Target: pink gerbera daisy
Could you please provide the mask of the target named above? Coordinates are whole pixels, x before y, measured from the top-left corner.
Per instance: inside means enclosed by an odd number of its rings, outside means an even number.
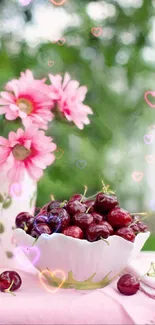
[[[5,166],[5,171],[7,168],[7,175],[10,183],[17,183],[21,182],[24,176],[24,172],[27,171],[34,180],[38,180],[43,174],[43,169],[50,165],[54,162],[55,158],[54,154],[50,153],[56,150],[56,144],[52,142],[52,138],[45,135],[44,131],[38,130],[38,127],[33,125],[31,121],[24,121],[25,131],[23,129],[19,128],[16,133],[11,131],[8,138],[0,137],[0,168]]]
[[[19,117],[23,120],[27,119],[27,118],[31,119],[33,123],[37,125],[43,129],[47,129],[47,123],[53,119],[54,115],[50,111],[53,106],[53,100],[49,96],[50,89],[48,85],[44,84],[46,79],[39,80],[35,80],[31,71],[27,69],[25,73],[21,73],[21,77],[19,79],[15,79],[7,83],[5,89],[7,91],[1,92],[0,105],[3,105],[0,108],[0,114],[5,114],[6,119],[10,120],[14,120]]]
[[[62,82],[62,77],[59,75],[53,76],[51,73],[49,76],[52,86],[51,84],[51,89],[50,98],[56,102],[57,106],[57,107],[60,111],[66,118],[69,121],[73,121],[75,124],[79,129],[83,129],[85,123],[89,125],[90,121],[87,115],[89,114],[93,114],[91,108],[83,104],[87,91],[87,87],[83,86],[79,87],[79,82],[75,80],[71,80],[70,74],[66,73],[64,77],[64,79]]]

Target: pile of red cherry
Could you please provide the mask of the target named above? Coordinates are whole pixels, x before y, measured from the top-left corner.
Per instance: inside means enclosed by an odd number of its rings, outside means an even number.
[[[148,231],[148,227],[136,216],[133,217],[129,212],[119,207],[118,199],[115,194],[109,194],[114,192],[111,191],[101,192],[95,195],[94,199],[87,199],[83,194],[76,194],[71,197],[67,203],[67,201],[61,202],[53,200],[41,208],[36,208],[34,216],[33,216],[26,212],[23,212],[17,215],[16,220],[16,227],[23,229],[30,235],[35,238],[37,238],[42,234],[52,234],[56,232],[79,239],[85,239],[91,242],[99,240],[102,238],[105,239],[112,235],[118,235],[129,241],[134,242],[135,236],[140,232],[144,232]]]

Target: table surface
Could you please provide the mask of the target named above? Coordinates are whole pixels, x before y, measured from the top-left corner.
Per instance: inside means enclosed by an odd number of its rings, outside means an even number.
[[[60,289],[54,293],[48,292],[43,286],[40,281],[36,271],[32,270],[31,273],[17,270],[21,277],[23,282],[21,288],[15,292],[17,296],[13,296],[10,294],[0,292],[0,324],[35,324],[37,325],[44,324],[123,324],[129,325],[130,324],[155,324],[155,300],[150,298],[140,291],[133,296],[122,296],[117,290],[117,281],[115,281],[108,286],[102,289],[83,291],[78,291],[74,289]],[[142,258],[146,259],[151,256],[155,261],[155,253],[147,252],[140,253]],[[0,273],[5,270],[1,268]]]

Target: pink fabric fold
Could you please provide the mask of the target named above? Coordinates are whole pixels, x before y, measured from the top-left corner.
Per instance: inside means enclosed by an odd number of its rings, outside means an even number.
[[[155,324],[155,301],[140,291],[135,296],[125,296],[120,294],[117,290],[117,280],[108,286],[102,289],[86,291],[78,291],[74,289],[60,289],[55,293],[51,293],[45,290],[45,289],[40,282],[37,274],[25,272],[22,270],[17,270],[21,277],[23,282],[22,287],[17,291],[15,296],[0,292],[0,324],[32,324],[39,325],[44,324],[49,325],[60,324],[74,324],[72,325],[92,324],[97,325],[102,324],[106,324],[110,325],[115,324],[120,324],[125,325],[135,324],[144,325]],[[141,257],[147,258],[147,254],[141,253]],[[0,269],[0,274],[3,270],[5,269]],[[155,257],[154,253],[151,257]]]

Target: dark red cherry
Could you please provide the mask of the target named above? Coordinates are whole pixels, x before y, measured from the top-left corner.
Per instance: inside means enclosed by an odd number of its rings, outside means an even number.
[[[86,207],[85,204],[80,203],[80,202],[76,200],[74,201],[69,201],[66,207],[67,212],[72,216],[77,213],[80,212],[80,213],[84,213],[86,211]]]
[[[141,232],[145,232],[149,231],[148,226],[141,221],[139,221],[138,220],[137,225],[139,228],[140,233]]]
[[[47,212],[49,212],[53,209],[62,207],[61,206],[61,202],[54,200],[55,201],[51,201],[47,206]]]
[[[48,223],[48,217],[49,219],[48,214],[41,214],[37,216],[36,217],[34,221],[34,227],[36,224],[43,223]]]
[[[125,275],[121,276],[117,283],[117,287],[119,291],[119,292],[125,295],[132,295],[136,294],[140,287],[140,285],[139,281],[134,275],[130,274],[123,274]]]
[[[103,221],[103,219],[104,221],[106,217],[96,212],[92,212],[91,214],[92,214],[94,221],[94,222],[98,224],[99,223]]]
[[[118,206],[118,201],[116,196],[114,195],[109,195],[102,192],[101,192],[97,194],[94,206],[95,206],[95,211],[97,211],[103,213],[107,213],[111,210],[116,206]]]
[[[70,222],[70,216],[66,210],[62,208],[55,208],[54,210],[53,208],[49,214],[48,223],[53,232],[59,232],[63,229],[69,226]]]
[[[88,227],[92,222],[93,224],[93,216],[91,214],[83,213],[77,213],[73,216],[73,220],[72,218],[74,224],[79,227],[83,230],[87,228],[88,228]]]
[[[28,233],[30,233],[33,227],[34,217],[28,213],[26,212],[22,212],[18,214],[15,221],[16,227],[19,228],[23,229]]]
[[[135,234],[138,234],[140,231],[138,225],[136,223],[130,226],[129,224],[129,228],[131,228]]]
[[[41,234],[46,233],[44,234],[49,234],[49,236],[52,232],[49,226],[45,223],[39,223],[41,224],[37,224],[37,226],[33,228],[31,232],[31,236],[35,238],[40,236]]]
[[[108,238],[110,234],[108,227],[106,225],[92,224],[87,228],[86,232],[86,236],[87,240],[91,242],[101,239],[101,237],[104,238]]]
[[[111,227],[111,223],[110,225],[107,221],[102,221],[98,224],[107,226],[108,229],[110,233],[110,235],[113,235],[114,234],[114,230],[112,226]]]
[[[88,201],[84,201],[84,203],[87,209],[90,208],[88,211],[90,213],[92,213],[94,210],[94,200],[86,200]]]
[[[72,196],[71,197],[69,200],[70,201],[79,201],[84,199],[84,198],[82,194],[75,194]]]
[[[0,274],[0,290],[4,292],[5,292],[5,290],[9,289],[10,285],[11,286],[10,291],[14,291],[20,288],[20,287],[22,283],[22,282],[21,278],[17,272],[13,271],[4,271],[4,272]],[[11,285],[12,283],[12,287]]]
[[[124,238],[125,239],[129,241],[134,242],[135,236],[135,234],[133,230],[129,227],[125,227],[118,229],[115,233],[115,235],[117,235]]]
[[[121,208],[117,207],[115,208],[109,212],[107,216],[107,220],[112,226],[117,228],[122,227],[128,226],[132,221],[132,218],[129,212]]]
[[[84,234],[82,230],[82,229],[77,226],[70,226],[68,227],[63,230],[62,229],[62,234],[67,235],[65,236],[70,236],[74,238],[82,239],[84,238]]]

